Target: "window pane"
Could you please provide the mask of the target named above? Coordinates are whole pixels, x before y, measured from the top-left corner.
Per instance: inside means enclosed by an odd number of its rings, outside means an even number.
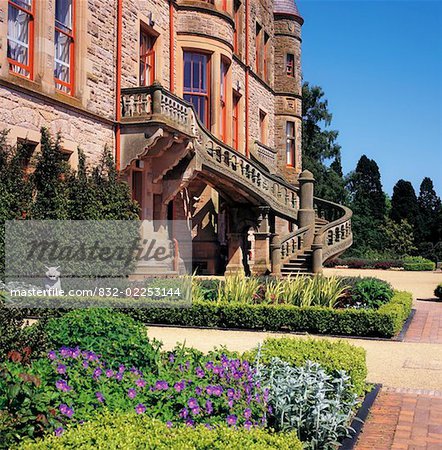
[[[55,34],[55,65],[54,76],[60,80],[69,83],[70,81],[70,49],[71,39],[63,33],[56,31]]]
[[[56,22],[56,26],[57,26],[66,31],[72,31],[72,0],[56,0],[55,18]]]
[[[28,64],[29,30],[29,20],[30,18],[28,14],[20,10],[9,5],[8,10],[8,50],[7,48],[8,57],[16,61],[26,65]]]
[[[15,4],[19,6],[24,9],[31,11],[32,7],[32,0],[10,0],[10,2]]]

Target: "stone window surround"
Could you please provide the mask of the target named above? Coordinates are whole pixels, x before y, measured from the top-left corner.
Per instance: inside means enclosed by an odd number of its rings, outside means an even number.
[[[40,131],[33,130],[17,125],[8,127],[9,132],[7,136],[7,143],[12,146],[16,145],[20,142],[28,142],[33,145],[35,145],[35,154],[41,151],[41,135]],[[65,154],[70,166],[75,170],[78,166],[78,145],[73,141],[61,138],[60,146],[62,154]]]
[[[221,125],[220,121],[221,113],[220,93],[221,84],[220,80],[221,74],[221,60],[224,59],[229,65],[226,78],[226,91],[228,94],[226,98],[226,118],[232,118],[233,114],[233,95],[229,94],[233,91],[232,74],[232,51],[226,44],[212,39],[199,36],[185,35],[178,35],[175,66],[177,75],[176,80],[176,94],[181,97],[183,96],[183,55],[184,51],[197,51],[211,53],[210,76],[211,80],[210,87],[211,96],[210,103],[210,117],[211,121],[210,126],[210,131],[221,140]],[[233,146],[233,127],[231,126],[232,120],[230,120],[226,128],[226,133],[225,140],[227,145]],[[244,110],[243,101],[240,101],[240,128],[241,130],[244,114]],[[239,148],[242,149],[244,140],[244,136],[240,132],[239,141]]]
[[[77,62],[73,71],[74,91],[71,95],[57,90],[54,77],[55,51],[55,1],[47,0],[37,0],[34,10],[33,79],[27,79],[10,71],[7,59],[7,46],[5,41],[0,47],[0,77],[7,81],[33,91],[48,95],[64,103],[79,107],[87,107],[87,101],[85,94],[87,64],[84,63],[87,56],[87,48],[90,38],[87,33],[88,7],[87,2],[76,0],[75,23],[74,35],[82,38],[75,41],[73,60]],[[0,36],[7,36],[7,10],[8,0],[0,0],[0,9],[5,16],[3,22],[0,21]]]

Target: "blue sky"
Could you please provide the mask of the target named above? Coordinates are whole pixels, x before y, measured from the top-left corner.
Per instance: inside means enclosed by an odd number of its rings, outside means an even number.
[[[417,192],[422,178],[427,175],[432,178],[438,193],[442,197],[442,1],[432,0],[407,1],[399,0],[388,1],[378,0],[296,0],[305,22],[303,29],[303,52],[302,59],[304,80],[320,86],[324,89],[333,117],[331,128],[339,130],[339,142],[342,147],[344,173],[354,169],[359,158],[363,153],[376,161],[380,167],[384,190],[391,195],[392,189],[397,180],[401,178],[411,181]]]

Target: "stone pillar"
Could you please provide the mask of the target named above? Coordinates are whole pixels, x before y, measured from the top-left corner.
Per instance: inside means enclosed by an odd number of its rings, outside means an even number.
[[[323,249],[323,245],[314,243],[312,246],[312,271],[315,275],[316,274],[322,273],[323,269],[322,262]]]
[[[251,269],[253,275],[259,276],[268,274],[271,270],[270,247],[270,230],[268,216],[270,208],[265,206],[259,208],[258,226],[258,231],[254,233],[255,244],[254,253],[254,263]]]
[[[272,236],[271,247],[271,265],[272,269],[271,271],[272,275],[277,277],[281,275],[281,241],[278,234],[273,234]]]
[[[161,115],[161,97],[162,95],[161,86],[158,82],[154,82],[153,87],[155,89],[152,94],[152,112],[154,116],[158,116]]]
[[[240,274],[244,274],[243,258],[242,243],[242,233],[230,233],[227,235],[228,239],[228,262],[226,267],[225,276]]]
[[[312,229],[307,232],[304,238],[304,247],[310,247],[313,242],[315,229],[314,230],[315,218],[315,212],[313,204],[314,183],[315,181],[312,173],[305,169],[300,175],[299,179],[300,187],[300,207],[298,215],[299,223],[299,229],[310,225]]]

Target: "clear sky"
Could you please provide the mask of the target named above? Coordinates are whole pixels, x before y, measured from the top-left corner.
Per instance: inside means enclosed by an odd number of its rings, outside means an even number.
[[[401,0],[385,1],[381,0],[296,0],[305,22],[303,29],[303,52],[302,59],[304,80],[322,87],[329,102],[329,108],[333,115],[332,129],[340,130],[339,141],[342,147],[343,167],[345,173],[353,170],[362,153],[374,159],[380,167],[384,190],[391,195],[394,184],[401,178],[412,182],[417,192],[422,178],[427,175],[432,178],[438,193],[442,197],[442,1],[434,0],[405,1]]]

